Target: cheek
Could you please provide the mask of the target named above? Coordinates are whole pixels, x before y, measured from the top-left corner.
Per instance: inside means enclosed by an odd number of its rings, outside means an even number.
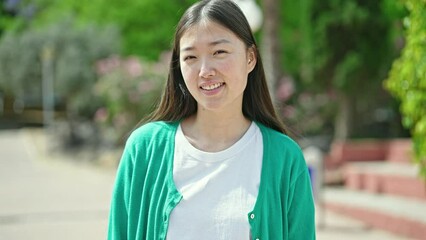
[[[246,60],[241,56],[237,54],[235,54],[233,55],[224,61],[220,63],[220,68],[222,72],[224,72],[236,74],[240,70],[245,71],[243,70],[247,67],[246,63]]]
[[[232,61],[224,61],[219,64],[218,67],[219,68],[221,72],[225,73],[229,72],[233,69],[235,68],[235,61],[231,60]]]
[[[181,69],[181,73],[184,81],[188,88],[191,88],[191,84],[192,86],[195,82],[196,84],[196,75],[195,70],[187,66],[183,66],[179,69]]]
[[[186,83],[188,77],[190,74],[190,68],[180,65],[182,66],[180,68],[182,76]]]
[[[247,78],[248,75],[245,63],[243,60],[239,59],[229,59],[229,61],[226,61],[220,64],[220,71],[227,76],[232,79],[238,79],[238,81],[245,80],[242,78]]]

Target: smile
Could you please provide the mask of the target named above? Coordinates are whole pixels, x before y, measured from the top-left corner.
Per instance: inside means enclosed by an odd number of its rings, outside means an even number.
[[[202,86],[200,87],[201,89],[209,91],[214,90],[224,85],[226,83],[221,82],[223,83],[217,83],[209,85]]]

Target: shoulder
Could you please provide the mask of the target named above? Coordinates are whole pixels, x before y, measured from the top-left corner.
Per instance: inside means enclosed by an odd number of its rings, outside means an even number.
[[[131,133],[126,142],[126,145],[137,145],[149,141],[165,139],[169,139],[170,136],[175,134],[176,130],[177,130],[178,122],[171,122],[157,121],[155,122],[150,122],[143,125],[137,128]]]
[[[280,169],[293,178],[295,177],[304,171],[306,171],[307,166],[304,158],[303,153],[299,145],[292,139],[288,136],[282,133],[267,127],[261,124],[258,124],[262,134],[264,149],[264,155],[267,161],[263,162],[275,170]]]
[[[296,154],[301,154],[302,152],[300,147],[293,139],[286,135],[282,133],[268,127],[260,123],[256,123],[261,131],[265,144],[277,150],[284,150],[291,153]]]

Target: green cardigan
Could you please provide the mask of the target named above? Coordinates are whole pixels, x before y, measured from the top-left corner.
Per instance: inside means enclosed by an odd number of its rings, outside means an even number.
[[[166,238],[170,213],[182,198],[173,181],[173,163],[175,134],[179,123],[153,122],[145,125],[135,130],[128,139],[119,165],[111,204],[108,235],[108,239],[113,240],[137,239],[142,240],[158,240]],[[261,124],[257,123],[262,133],[264,150],[259,190],[257,199],[253,210],[247,214],[253,239],[269,240],[292,239],[296,240],[315,239],[314,206],[308,170],[301,151],[298,145],[288,137]]]

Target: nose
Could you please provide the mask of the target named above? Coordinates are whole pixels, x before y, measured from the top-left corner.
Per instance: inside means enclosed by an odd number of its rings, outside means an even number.
[[[214,68],[212,63],[211,62],[207,60],[203,60],[201,63],[199,74],[200,77],[205,78],[209,78],[215,75],[216,73],[215,68]]]

